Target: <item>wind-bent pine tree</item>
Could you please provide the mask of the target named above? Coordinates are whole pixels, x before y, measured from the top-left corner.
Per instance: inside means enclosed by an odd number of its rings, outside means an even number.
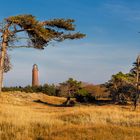
[[[51,41],[60,41],[60,42],[66,39],[71,39],[71,40],[75,39],[79,39],[85,37],[85,34],[83,34],[79,32],[75,33],[71,33],[71,31],[75,31],[74,19],[56,19],[44,21],[43,22],[39,21],[32,15],[18,15],[16,16],[11,16],[5,19],[4,20],[1,25],[0,31],[1,35],[1,42],[0,69],[0,93],[2,90],[3,77],[5,61],[7,56],[7,49],[10,48],[13,43],[19,38],[16,37],[20,34],[17,34],[21,32],[26,32],[28,37],[28,39],[30,42],[30,46],[28,46],[28,44],[25,46],[17,46],[20,47],[30,47],[38,49],[44,49],[44,47],[48,45]]]

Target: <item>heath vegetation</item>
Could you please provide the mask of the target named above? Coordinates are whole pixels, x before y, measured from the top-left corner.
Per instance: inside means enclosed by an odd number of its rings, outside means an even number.
[[[112,140],[140,140],[140,108],[138,107],[136,111],[132,111],[132,106],[108,105],[98,106],[100,105],[82,105],[78,104],[73,107],[64,107],[58,106],[63,103],[66,99],[62,97],[58,97],[50,96],[40,93],[36,94],[36,93],[10,92],[5,92],[0,95],[0,139],[7,140],[63,140],[61,139],[68,140],[76,140],[74,139],[81,140],[107,140],[105,139]],[[43,102],[34,102],[37,100],[41,100]]]

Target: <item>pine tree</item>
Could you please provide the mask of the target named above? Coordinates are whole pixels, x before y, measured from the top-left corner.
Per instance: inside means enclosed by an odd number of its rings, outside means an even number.
[[[1,48],[0,71],[0,93],[2,89],[3,77],[5,60],[8,48],[12,47],[11,45],[18,40],[19,40],[18,36],[20,32],[26,32],[27,34],[27,38],[29,41],[27,42],[30,42],[30,45],[20,46],[17,47],[30,47],[38,49],[43,49],[52,41],[58,41],[60,42],[66,39],[71,39],[71,40],[75,39],[79,39],[85,37],[85,34],[79,33],[80,32],[74,33],[70,33],[73,31],[75,31],[74,19],[57,19],[49,20],[41,22],[36,19],[33,15],[18,15],[16,16],[12,16],[5,19],[4,20],[1,25],[0,31],[1,35]]]

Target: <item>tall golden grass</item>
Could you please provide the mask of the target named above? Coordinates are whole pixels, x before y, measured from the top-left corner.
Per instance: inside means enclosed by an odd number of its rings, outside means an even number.
[[[0,140],[140,140],[140,110],[138,107],[137,111],[132,111],[130,106],[119,106],[107,105],[103,106],[89,105],[90,106],[84,105],[78,105],[74,107],[59,107],[51,106],[51,104],[58,104],[62,103],[65,99],[64,98],[50,97],[46,95],[40,94],[13,93],[2,93],[0,96]],[[34,102],[32,101],[38,99],[51,103],[50,106]]]

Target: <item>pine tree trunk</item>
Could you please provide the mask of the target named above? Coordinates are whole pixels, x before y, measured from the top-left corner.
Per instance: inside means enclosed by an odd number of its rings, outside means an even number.
[[[4,69],[4,60],[5,56],[8,43],[7,42],[8,38],[7,40],[8,36],[8,32],[6,30],[3,34],[2,39],[1,53],[0,67],[0,92],[2,92],[3,81]]]
[[[136,90],[137,90],[135,94],[134,101],[134,110],[136,110],[138,98],[139,98],[139,86],[140,82],[139,84],[140,80],[139,74],[140,72],[140,61],[138,56],[137,61],[137,65],[136,78]]]

